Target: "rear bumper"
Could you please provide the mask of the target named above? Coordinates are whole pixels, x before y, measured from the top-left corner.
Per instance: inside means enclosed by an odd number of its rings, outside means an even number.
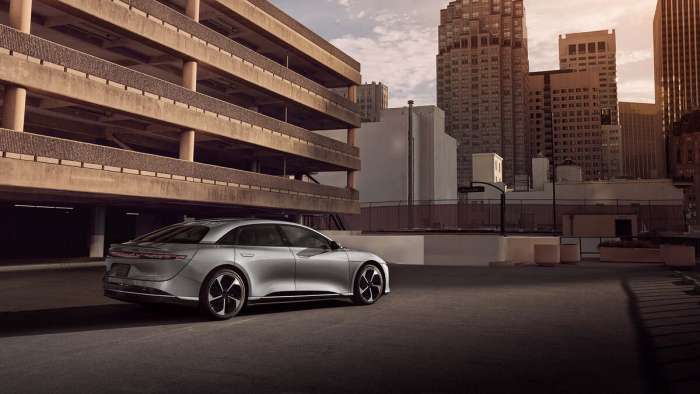
[[[136,303],[148,303],[171,304],[190,306],[198,306],[198,299],[194,298],[181,298],[153,287],[129,284],[124,281],[117,283],[111,282],[107,277],[103,281],[104,296],[121,301]]]

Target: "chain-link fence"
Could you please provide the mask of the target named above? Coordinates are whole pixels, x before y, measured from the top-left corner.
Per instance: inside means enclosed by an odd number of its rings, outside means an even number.
[[[363,203],[361,215],[349,216],[342,216],[342,221],[346,229],[369,232],[421,231],[499,231],[501,222],[500,199],[473,200],[463,201],[452,200],[438,201],[419,201],[410,206],[405,201],[369,203]],[[640,232],[684,231],[686,227],[684,208],[682,200],[557,200],[556,213],[552,200],[540,200],[508,199],[506,204],[505,223],[507,230],[512,233],[552,232],[555,226],[554,222],[555,214],[557,219],[556,230],[563,231],[563,218],[569,215],[633,215],[637,217],[637,227]],[[325,217],[316,217],[312,222],[315,227],[326,229],[336,229],[334,222]]]

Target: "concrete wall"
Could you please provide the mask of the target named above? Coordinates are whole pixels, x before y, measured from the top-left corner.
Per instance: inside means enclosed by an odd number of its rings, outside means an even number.
[[[572,182],[557,184],[557,198],[562,204],[566,204],[565,200],[574,200],[579,202],[597,200],[607,200],[611,204],[616,205],[616,200],[637,201],[666,201],[666,205],[682,204],[683,198],[682,190],[674,186],[670,179],[656,179],[654,180],[620,180],[606,181]],[[552,198],[552,183],[546,183],[543,191],[535,190],[524,192],[512,192],[507,195],[508,199],[520,204],[521,200],[533,200],[533,204],[537,200],[547,200]],[[476,193],[470,194],[470,199],[474,200],[485,199],[499,199],[498,193],[489,188],[483,193]]]
[[[583,214],[581,215],[568,215],[563,218],[563,231],[566,236],[589,237],[616,237],[616,220],[630,220],[632,224],[632,235],[636,236],[640,233],[639,224],[639,220],[637,215],[589,215]]]
[[[393,263],[409,265],[423,265],[426,263],[425,242],[425,237],[420,235],[383,235],[379,236],[365,235],[336,235],[333,239],[343,246],[349,248],[374,253],[389,263]]]
[[[533,263],[535,258],[534,253],[534,245],[559,245],[561,240],[557,237],[507,237],[507,254],[506,261],[518,264],[524,263],[525,264]]]
[[[507,239],[499,236],[491,236],[487,235],[481,236],[457,235],[425,235],[425,265],[454,266],[488,266],[492,263],[503,262],[507,260]]]
[[[559,245],[560,241],[559,237],[503,237],[496,235],[437,234],[431,235],[361,235],[349,232],[326,232],[325,234],[346,247],[374,253],[391,263],[414,265],[459,266],[488,266],[494,263],[503,263],[507,262],[527,264],[534,264],[534,245]]]

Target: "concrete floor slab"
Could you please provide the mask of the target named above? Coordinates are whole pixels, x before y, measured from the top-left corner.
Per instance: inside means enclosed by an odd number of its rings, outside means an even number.
[[[224,391],[247,392],[439,392],[498,393],[509,392],[624,393],[654,392],[654,363],[650,364],[639,318],[627,287],[634,279],[664,276],[667,271],[651,266],[585,264],[548,270],[535,267],[494,269],[470,267],[392,266],[392,294],[371,307],[357,307],[341,302],[255,307],[229,322],[205,322],[193,311],[168,308],[155,311],[102,298],[99,269],[87,270],[0,274],[0,379],[6,392],[201,392]]]

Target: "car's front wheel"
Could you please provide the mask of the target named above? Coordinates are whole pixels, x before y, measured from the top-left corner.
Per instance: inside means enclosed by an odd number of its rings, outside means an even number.
[[[241,276],[235,271],[227,268],[222,268],[212,272],[205,281],[200,291],[199,301],[200,303],[200,310],[209,318],[215,320],[224,320],[229,319],[237,315],[242,309],[245,303],[247,292],[245,283]]]
[[[384,293],[384,276],[379,267],[373,264],[369,263],[360,268],[360,269],[354,283],[353,299],[356,304],[363,305],[367,305],[375,303]]]

